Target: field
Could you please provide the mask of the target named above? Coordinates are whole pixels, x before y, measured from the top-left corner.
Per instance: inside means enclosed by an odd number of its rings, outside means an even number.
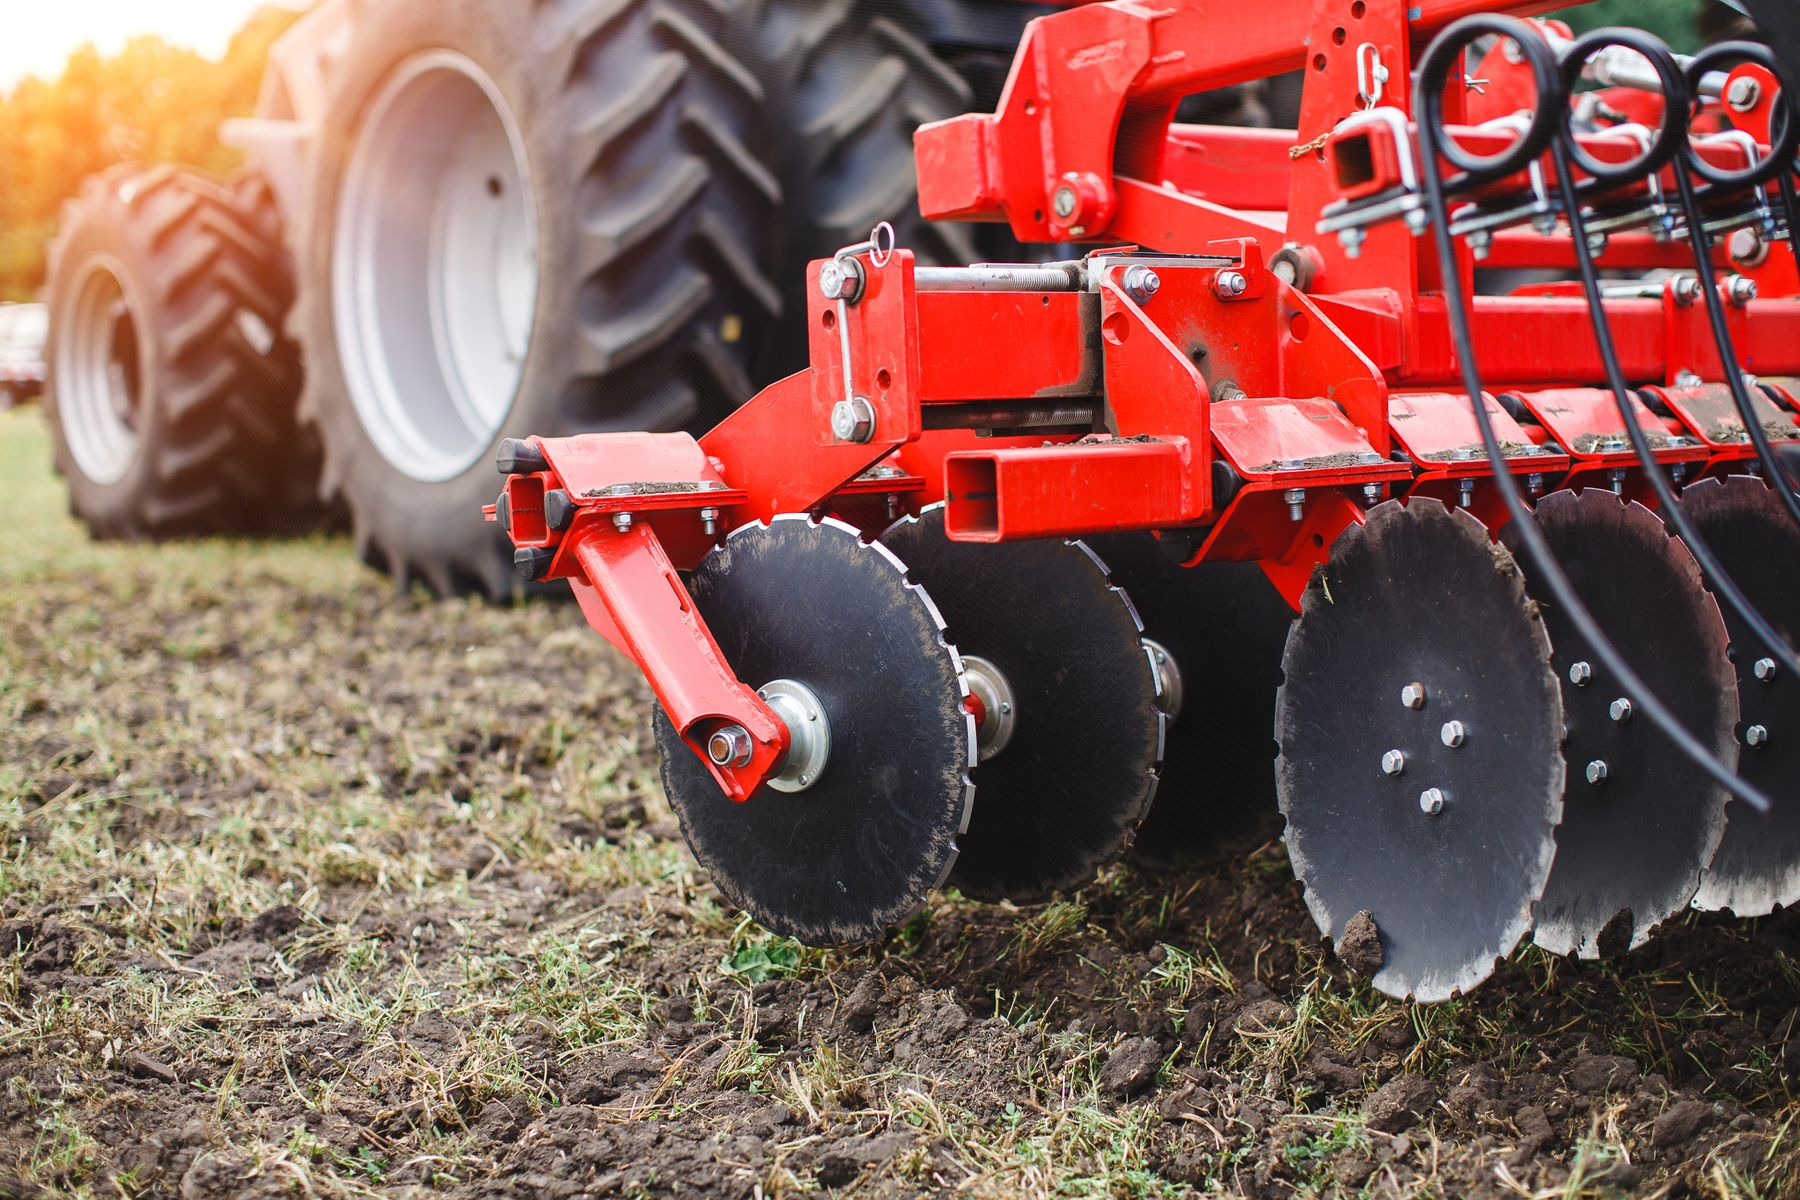
[[[1800,1196],[1800,921],[1791,913],[1754,924],[1691,916],[1640,951],[1606,964],[1570,964],[1524,949],[1471,998],[1424,1009],[1382,1000],[1330,958],[1314,933],[1278,843],[1218,872],[1171,880],[1116,867],[1081,894],[1035,909],[978,906],[948,894],[877,948],[820,952],[769,936],[723,905],[687,856],[656,782],[645,685],[564,603],[502,609],[395,594],[338,540],[156,547],[92,545],[68,517],[37,413],[0,415],[0,472],[9,514],[0,534],[0,1196],[579,1196],[1169,1196]]]

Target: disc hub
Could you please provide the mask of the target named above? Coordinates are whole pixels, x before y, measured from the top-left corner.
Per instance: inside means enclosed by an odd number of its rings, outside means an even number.
[[[1179,716],[1184,698],[1183,679],[1179,665],[1173,653],[1165,646],[1151,638],[1143,638],[1143,644],[1151,662],[1153,674],[1157,682],[1157,704],[1171,722]]]
[[[831,746],[830,726],[819,697],[806,685],[792,679],[776,679],[759,689],[758,694],[786,725],[790,736],[790,745],[779,772],[768,780],[768,787],[778,791],[792,793],[805,791],[817,782],[829,761]]]
[[[980,703],[982,711],[977,727],[978,761],[985,762],[1002,751],[1011,740],[1017,724],[1017,702],[1012,686],[997,665],[987,658],[965,654],[963,658],[965,674],[971,693]]]

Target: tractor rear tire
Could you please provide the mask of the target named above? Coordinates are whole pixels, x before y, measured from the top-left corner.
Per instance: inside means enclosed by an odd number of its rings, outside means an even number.
[[[502,437],[708,427],[752,393],[745,342],[768,329],[781,304],[765,247],[781,196],[778,180],[753,149],[764,86],[721,42],[719,7],[707,0],[574,0],[552,5],[495,4],[490,0],[369,0],[359,11],[353,39],[332,66],[329,99],[295,232],[301,290],[294,325],[308,363],[301,415],[318,427],[325,449],[324,493],[347,500],[360,556],[406,585],[504,599],[518,587],[503,540],[479,515],[500,487],[493,460]]]
[[[210,534],[289,533],[316,527],[320,512],[315,496],[317,452],[297,433],[294,412],[299,386],[298,355],[281,333],[292,295],[291,280],[266,215],[247,202],[254,184],[232,188],[184,168],[122,164],[89,179],[65,209],[61,230],[50,251],[48,375],[43,404],[53,433],[56,469],[68,479],[71,511],[99,538],[150,539]]]
[[[804,313],[805,264],[865,238],[881,220],[894,224],[897,244],[915,253],[921,264],[963,264],[980,258],[972,225],[924,221],[919,212],[913,134],[920,125],[971,111],[975,101],[968,83],[928,46],[925,14],[910,0],[747,0],[734,19],[731,45],[742,46],[770,93],[764,120],[772,162],[783,182],[787,201],[772,249],[784,269],[777,279],[786,312]],[[767,381],[805,366],[806,339],[798,330],[772,341],[757,373]]]

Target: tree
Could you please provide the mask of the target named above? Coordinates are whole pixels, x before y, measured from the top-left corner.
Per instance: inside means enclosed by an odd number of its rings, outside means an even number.
[[[44,283],[47,245],[56,232],[63,202],[74,195],[84,177],[120,161],[177,162],[225,173],[241,165],[241,153],[217,141],[218,125],[229,116],[252,115],[269,46],[300,15],[289,8],[265,7],[255,12],[233,39],[223,60],[216,62],[152,36],[133,38],[117,56],[105,59],[89,44],[71,55],[61,76],[53,82],[28,77],[0,98],[0,160],[6,184],[0,188],[0,300],[33,299]]]

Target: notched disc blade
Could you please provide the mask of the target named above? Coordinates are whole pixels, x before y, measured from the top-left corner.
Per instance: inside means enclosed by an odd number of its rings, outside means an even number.
[[[655,720],[665,788],[695,856],[724,894],[771,930],[816,945],[868,940],[914,913],[949,872],[970,807],[974,731],[959,659],[945,639],[937,611],[892,555],[840,522],[784,517],[738,530],[690,576],[688,588],[726,659],[741,679],[757,687],[776,679],[794,679],[816,692],[829,725],[831,755],[816,783],[794,794],[763,787],[744,803],[731,802],[659,708]]]
[[[1676,748],[1654,724],[1642,716],[1613,719],[1613,705],[1631,697],[1535,579],[1519,545],[1518,531],[1509,527],[1501,538],[1526,567],[1528,591],[1542,603],[1565,713],[1568,780],[1555,864],[1538,909],[1533,940],[1548,952],[1592,958],[1640,945],[1658,923],[1687,906],[1723,832],[1726,792]],[[1737,708],[1724,623],[1691,555],[1655,514],[1604,489],[1552,493],[1537,505],[1534,519],[1577,593],[1624,657],[1683,725],[1728,764],[1735,759],[1732,734]],[[1590,783],[1587,773],[1592,763],[1605,763],[1605,779]],[[1588,664],[1585,685],[1570,678],[1578,663]]]
[[[1171,652],[1182,674],[1181,712],[1169,723],[1157,797],[1132,847],[1133,860],[1152,869],[1181,869],[1209,865],[1249,853],[1281,833],[1274,786],[1274,716],[1282,653],[1295,613],[1255,563],[1217,563],[1185,569],[1164,553],[1158,540],[1146,532],[1089,539],[1137,610],[1148,636]]]
[[[1780,666],[1759,679],[1756,664],[1770,653],[1729,605],[1720,605],[1731,641],[1740,708],[1739,775],[1773,799],[1773,810],[1763,815],[1738,802],[1727,805],[1725,833],[1692,903],[1701,909],[1728,909],[1740,916],[1759,916],[1800,900],[1800,679]],[[1699,481],[1685,491],[1681,505],[1726,571],[1761,614],[1792,647],[1800,633],[1800,532],[1774,493],[1758,478],[1740,476]],[[1755,747],[1744,743],[1742,734],[1759,725],[1766,734]]]
[[[1529,930],[1532,907],[1550,873],[1563,784],[1562,713],[1547,637],[1514,560],[1473,517],[1430,500],[1381,504],[1340,538],[1306,590],[1301,616],[1287,640],[1277,711],[1277,786],[1289,854],[1319,929],[1341,945],[1347,923],[1366,910],[1378,929],[1382,954],[1373,984],[1388,995],[1444,1000],[1481,982]],[[1445,744],[1444,725],[1461,722],[1461,745]],[[1442,802],[1434,813],[1420,803],[1431,788]],[[1383,759],[1397,750],[1404,764]]]
[[[1004,674],[1016,698],[1016,721],[1010,741],[972,773],[981,796],[950,881],[975,899],[1033,901],[1089,881],[1099,866],[1123,853],[1146,813],[1156,788],[1163,722],[1137,616],[1125,595],[1110,583],[1103,564],[1081,543],[1052,538],[996,544],[953,542],[945,537],[943,509],[936,506],[891,527],[883,539],[939,606],[958,651],[990,660]]]

